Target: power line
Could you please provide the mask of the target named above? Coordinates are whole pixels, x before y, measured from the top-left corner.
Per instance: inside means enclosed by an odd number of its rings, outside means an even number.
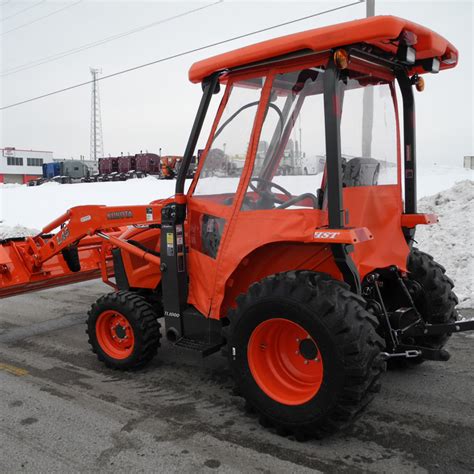
[[[0,77],[3,77],[36,67],[40,65],[64,58],[70,55],[76,54],[85,50],[131,35],[145,30],[158,25],[163,24],[168,22],[214,6],[223,2],[225,0],[219,0],[213,3],[186,11],[182,13],[160,20],[136,28],[89,43],[52,55],[21,65],[9,69],[0,73]]]
[[[39,5],[46,2],[46,0],[42,0],[21,10],[13,14],[3,18],[0,20],[3,22],[18,15]],[[2,6],[4,5],[3,3]]]
[[[285,26],[339,10],[362,3],[366,0],[358,0],[351,3],[302,17],[251,32],[243,34],[230,38],[206,45],[182,52],[129,68],[98,78],[97,81],[101,81],[150,66],[197,52],[217,46],[240,39],[281,27]],[[90,80],[70,86],[28,99],[17,102],[6,106],[0,107],[0,110],[4,110],[28,103],[78,88],[93,83]]]
[[[48,14],[43,16],[24,24],[18,26],[0,34],[0,36],[3,36],[7,34],[35,23],[52,16],[65,10],[75,6],[76,5],[82,2],[83,2],[83,0],[79,0],[74,3],[67,5]]]

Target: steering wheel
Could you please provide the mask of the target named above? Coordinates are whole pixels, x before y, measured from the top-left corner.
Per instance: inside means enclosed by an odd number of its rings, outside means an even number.
[[[318,201],[316,196],[310,193],[306,193],[293,197],[291,193],[281,186],[271,181],[257,177],[252,177],[249,182],[249,187],[265,200],[279,204],[275,209],[284,209],[290,207],[298,202],[308,198],[313,201],[313,208],[318,208]],[[274,188],[282,192],[289,199],[285,201],[278,198],[269,190]],[[265,189],[260,189],[253,184],[252,181],[256,181],[258,183],[262,183],[266,185]]]
[[[260,196],[265,200],[269,200],[273,203],[283,204],[286,202],[276,197],[269,189],[274,188],[280,191],[291,200],[292,194],[285,189],[281,186],[271,181],[262,178],[256,177],[252,177],[249,182],[249,187]],[[252,181],[265,184],[265,188],[260,189],[253,184]]]

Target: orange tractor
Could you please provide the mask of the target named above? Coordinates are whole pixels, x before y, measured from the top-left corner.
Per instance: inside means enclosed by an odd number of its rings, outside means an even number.
[[[437,223],[436,216],[417,213],[414,88],[422,89],[422,74],[455,67],[458,51],[441,36],[417,24],[396,17],[373,17],[277,38],[195,63],[189,73],[192,83],[202,83],[203,94],[176,181],[176,196],[141,206],[83,206],[73,208],[44,228],[38,236],[5,241],[0,245],[0,297],[100,277],[114,289],[92,305],[87,322],[88,341],[99,359],[113,369],[132,369],[143,366],[154,357],[160,345],[160,319],[168,341],[206,356],[223,349],[238,390],[263,424],[302,438],[332,433],[349,423],[372,399],[387,364],[412,365],[428,360],[448,360],[449,354],[443,347],[451,333],[473,329],[473,322],[458,322],[453,284],[440,264],[413,246],[416,225]],[[212,97],[222,97],[194,179],[185,194],[185,179]],[[326,160],[324,172],[313,175],[297,174],[302,155],[306,162]],[[216,155],[232,162],[232,173],[214,171]],[[278,173],[282,160],[291,158],[292,176]],[[300,154],[285,158],[290,139]],[[371,103],[372,114],[367,115],[362,104]],[[403,115],[403,143],[399,134]]]
[[[182,160],[182,156],[176,156],[171,155],[167,156],[160,156],[160,177],[163,179],[172,179],[176,177],[177,173],[177,169]]]

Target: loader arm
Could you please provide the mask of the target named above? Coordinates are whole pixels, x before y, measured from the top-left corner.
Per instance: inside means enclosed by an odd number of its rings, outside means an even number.
[[[139,247],[120,237],[129,225],[160,226],[162,202],[152,204],[140,206],[104,206],[98,205],[74,207],[44,227],[37,236],[18,239],[8,239],[0,242],[0,298],[28,292],[102,277],[105,282],[114,286],[109,277],[113,276],[113,268],[111,251],[112,247],[118,247],[153,264],[160,265],[160,259],[155,252],[150,252],[145,248]],[[67,257],[68,253],[74,252],[77,268],[73,267]]]
[[[98,235],[104,238],[104,232],[130,225],[160,225],[162,203],[143,206],[80,206],[72,208],[60,217],[46,226],[36,238],[31,239],[32,244],[33,260],[39,266],[64,249],[76,244],[86,236]],[[47,245],[34,246],[42,236],[61,226],[60,230],[48,240]],[[137,248],[123,241],[123,245],[112,237],[118,246],[127,248],[128,252]]]

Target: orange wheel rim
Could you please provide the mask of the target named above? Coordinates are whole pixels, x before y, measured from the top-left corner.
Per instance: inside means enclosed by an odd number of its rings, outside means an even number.
[[[252,333],[248,345],[247,354],[250,370],[258,386],[270,397],[277,402],[287,405],[301,405],[312,399],[319,392],[323,378],[323,361],[318,347],[313,339],[303,327],[289,320],[281,318],[275,318],[263,322],[256,327]]]
[[[128,357],[132,354],[134,347],[134,335],[132,327],[126,317],[119,312],[112,310],[108,310],[101,313],[98,318],[96,324],[96,334],[98,342],[103,351],[109,356],[115,359],[124,359]]]

